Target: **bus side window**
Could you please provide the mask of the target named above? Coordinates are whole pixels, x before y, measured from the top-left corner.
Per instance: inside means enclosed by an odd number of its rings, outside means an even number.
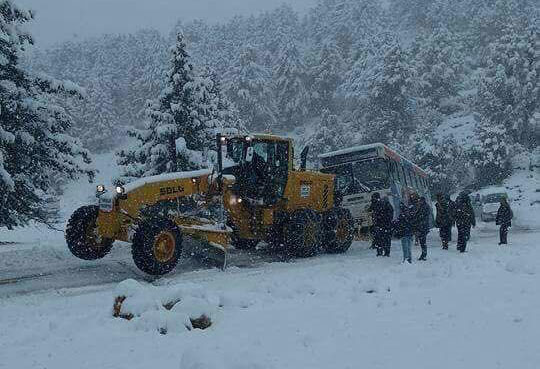
[[[390,176],[393,182],[399,181],[398,180],[398,179],[395,166],[393,161],[389,161],[388,163],[389,163]]]
[[[402,185],[407,186],[407,183],[405,174],[403,165],[401,163],[399,164],[398,165],[398,170],[400,174],[400,178],[402,179]]]
[[[414,188],[415,188],[414,183],[412,179],[412,174],[409,168],[406,168],[405,171],[406,171],[408,186]]]
[[[403,178],[402,180],[401,172],[399,166],[397,162],[392,162],[393,170],[395,178],[395,180],[401,184],[403,183]]]

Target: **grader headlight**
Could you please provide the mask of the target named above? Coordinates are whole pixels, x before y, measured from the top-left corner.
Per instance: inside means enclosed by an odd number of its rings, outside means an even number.
[[[120,195],[126,194],[125,193],[125,188],[122,186],[117,186],[116,189],[116,193]]]

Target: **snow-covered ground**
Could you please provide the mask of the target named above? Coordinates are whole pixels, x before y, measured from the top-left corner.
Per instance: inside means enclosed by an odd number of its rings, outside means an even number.
[[[129,247],[117,246],[105,259],[95,262],[81,261],[70,255],[61,232],[35,227],[0,234],[0,240],[16,242],[10,245],[0,245],[0,368],[129,368],[168,367],[185,369],[198,368],[472,368],[537,368],[540,361],[540,265],[540,227],[535,177],[521,171],[505,183],[515,201],[516,223],[510,234],[510,246],[499,248],[495,224],[481,224],[473,231],[469,252],[461,256],[453,247],[450,251],[442,251],[435,231],[429,237],[430,249],[428,262],[402,266],[399,242],[393,242],[392,258],[376,258],[366,243],[356,242],[346,255],[327,255],[289,262],[276,262],[277,258],[260,253],[245,256],[235,255],[230,268],[225,271],[201,268],[197,264],[181,263],[173,274],[154,280],[145,278],[132,264]],[[61,201],[64,219],[80,205],[93,201],[95,185],[82,182],[70,185]],[[101,155],[95,163],[101,170],[95,183],[107,183],[117,173],[113,155]],[[122,309],[136,316],[130,321],[112,317],[113,303],[117,295],[127,295]],[[194,318],[203,313],[208,314],[214,324],[206,330],[188,330],[190,316]],[[180,300],[170,311],[163,304]]]
[[[474,232],[470,252],[461,256],[454,249],[444,252],[438,248],[436,238],[430,239],[432,246],[428,262],[402,266],[397,242],[391,258],[377,258],[359,242],[345,255],[321,257],[289,263],[264,264],[254,268],[231,268],[224,272],[216,270],[195,271],[163,278],[152,283],[134,282],[97,287],[59,290],[0,299],[0,368],[141,368],[158,367],[181,368],[453,368],[538,368],[540,329],[540,266],[539,232],[510,233],[511,245],[504,248],[498,247],[493,229],[479,229]],[[184,329],[186,311],[197,308],[210,315],[213,324],[207,331]],[[112,317],[113,298],[119,293],[127,295],[132,311],[143,314],[129,321]],[[158,303],[170,297],[182,299],[170,312]],[[158,329],[167,329],[167,335],[159,334]]]

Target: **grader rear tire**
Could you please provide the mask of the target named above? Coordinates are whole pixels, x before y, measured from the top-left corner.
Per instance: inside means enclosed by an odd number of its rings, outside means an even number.
[[[335,208],[326,213],[324,219],[324,248],[327,253],[337,254],[346,252],[351,246],[354,236],[354,220],[349,210],[342,208]]]
[[[322,228],[321,219],[319,215],[313,211],[308,209],[296,211],[284,226],[283,233],[283,242],[288,253],[300,258],[315,256],[321,252]]]
[[[166,274],[172,271],[176,266],[182,251],[182,234],[180,230],[174,222],[167,218],[150,218],[141,222],[138,226],[133,236],[132,245],[132,257],[137,267],[142,271],[150,275],[158,276]]]
[[[78,258],[84,260],[97,260],[106,256],[110,251],[113,245],[113,240],[101,238],[96,234],[96,222],[99,210],[98,206],[83,206],[75,211],[69,220],[66,230],[66,242],[71,253]]]

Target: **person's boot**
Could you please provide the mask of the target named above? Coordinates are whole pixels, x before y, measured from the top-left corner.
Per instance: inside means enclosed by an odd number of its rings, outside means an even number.
[[[422,252],[422,253],[419,258],[418,260],[421,261],[426,261],[427,255],[426,253]]]
[[[412,262],[411,258],[408,258],[406,259],[409,264],[412,264]]]
[[[448,250],[448,241],[444,241],[442,247],[443,250]]]
[[[383,253],[382,248],[378,247],[376,248],[377,252],[376,256],[379,257],[379,256],[383,256]]]

